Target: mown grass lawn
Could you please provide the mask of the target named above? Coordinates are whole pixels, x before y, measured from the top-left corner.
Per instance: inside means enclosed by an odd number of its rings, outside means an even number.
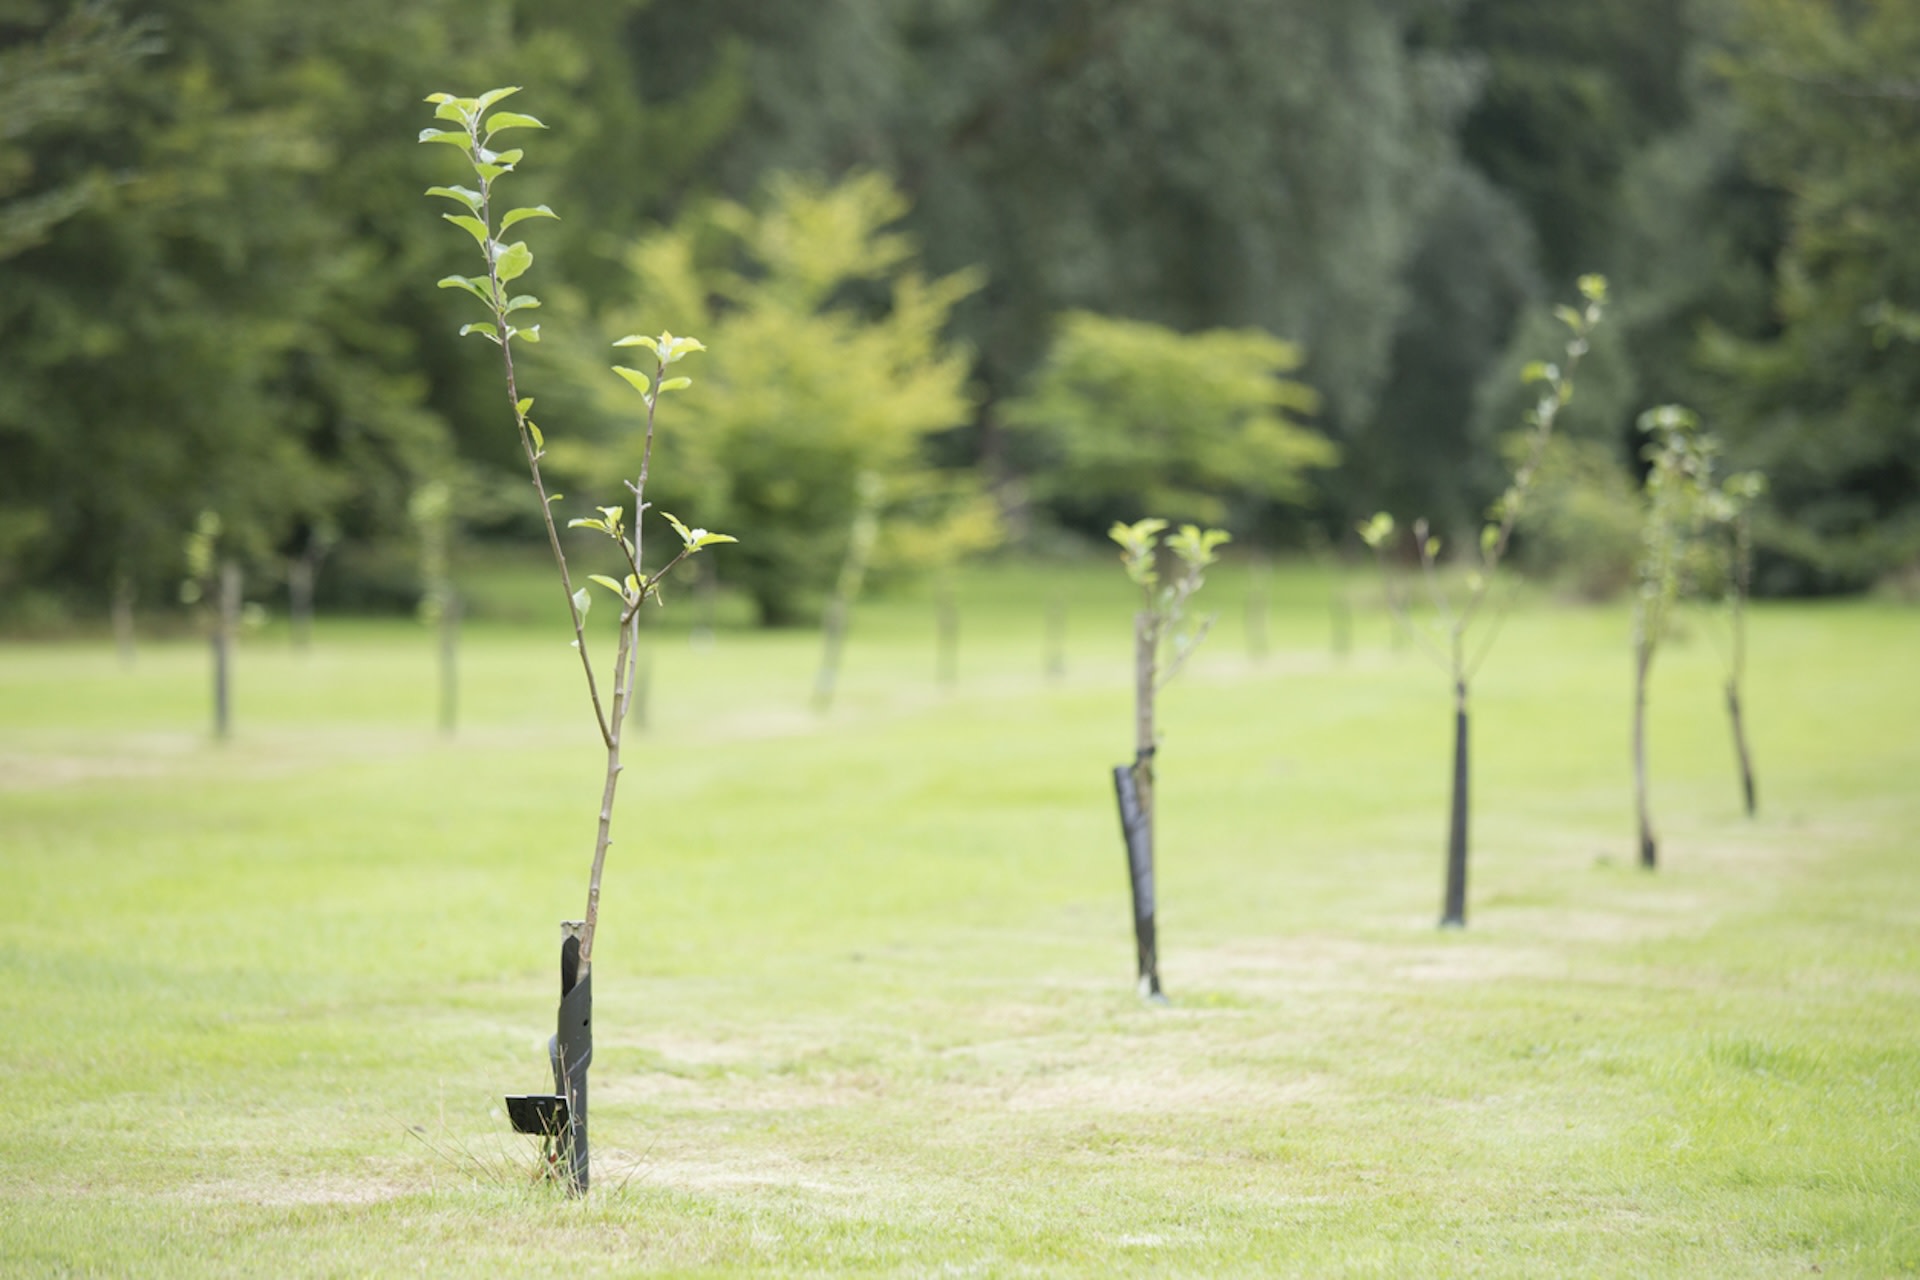
[[[0,644],[0,1066],[11,1121],[0,1130],[0,1273],[258,1275],[711,1273],[1888,1276],[1920,1272],[1920,612],[1882,602],[1761,607],[1754,618],[1750,711],[1763,809],[1743,819],[1712,652],[1699,625],[1663,655],[1653,694],[1654,797],[1666,864],[1652,876],[1633,866],[1624,613],[1529,602],[1512,616],[1476,689],[1473,861],[1466,932],[1437,931],[1450,711],[1446,681],[1363,607],[1350,655],[1329,652],[1325,578],[1302,568],[1273,576],[1269,653],[1248,652],[1245,573],[1229,569],[1207,587],[1222,623],[1162,707],[1160,921],[1168,1009],[1135,1000],[1124,864],[1106,770],[1129,754],[1127,594],[1117,567],[966,574],[959,683],[936,683],[932,608],[923,594],[863,608],[833,713],[807,711],[816,639],[730,629],[696,644],[682,596],[653,637],[650,724],[626,776],[596,964],[595,1191],[581,1204],[527,1183],[532,1150],[506,1132],[498,1095],[542,1089],[556,993],[557,920],[580,913],[601,766],[562,624],[469,628],[459,734],[435,734],[432,637],[408,623],[325,623],[305,656],[270,629],[242,646],[234,740],[208,740],[205,655],[187,642],[148,646],[128,672],[105,644]],[[1065,677],[1044,673],[1045,614],[1051,598],[1069,603]]]

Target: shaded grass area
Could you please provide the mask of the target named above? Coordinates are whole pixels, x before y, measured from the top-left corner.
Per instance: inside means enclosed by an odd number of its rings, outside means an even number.
[[[541,1089],[556,992],[554,921],[580,914],[600,765],[563,626],[472,628],[464,653],[462,731],[436,736],[431,635],[403,624],[323,624],[311,655],[258,635],[241,652],[236,740],[206,741],[204,656],[190,645],[153,646],[128,673],[105,646],[0,648],[0,1058],[18,1120],[0,1134],[0,1258],[9,1274],[485,1274],[556,1271],[1411,1275],[1902,1275],[1920,1266],[1920,885],[1910,835],[1920,824],[1916,616],[1874,603],[1760,610],[1750,699],[1763,815],[1743,820],[1710,646],[1683,636],[1655,675],[1651,750],[1665,867],[1652,877],[1632,866],[1624,615],[1524,603],[1477,686],[1474,856],[1466,933],[1437,932],[1450,712],[1444,680],[1363,607],[1351,655],[1329,653],[1325,575],[1299,568],[1272,577],[1269,657],[1251,656],[1239,572],[1208,585],[1221,625],[1163,706],[1161,931],[1169,1010],[1134,1001],[1124,864],[1105,770],[1128,754],[1127,595],[1117,570],[988,570],[965,578],[960,684],[937,686],[931,603],[910,595],[862,610],[834,715],[806,712],[815,639],[723,629],[709,646],[673,622],[654,633],[652,722],[626,778],[598,951],[593,1197],[569,1204],[530,1182],[533,1154],[498,1115],[498,1094]],[[1067,675],[1044,676],[1044,610],[1057,597],[1069,606]]]

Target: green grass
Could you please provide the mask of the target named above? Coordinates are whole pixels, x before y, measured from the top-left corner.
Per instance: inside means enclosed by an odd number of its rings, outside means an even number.
[[[1445,680],[1363,606],[1351,656],[1328,653],[1325,579],[1298,568],[1274,575],[1271,654],[1251,658],[1242,619],[1248,578],[1230,568],[1206,589],[1222,623],[1164,703],[1160,877],[1165,1010],[1135,1000],[1124,864],[1106,771],[1129,753],[1128,600],[1117,567],[968,574],[959,686],[937,687],[929,599],[910,595],[860,612],[835,712],[807,712],[816,639],[724,628],[710,648],[691,643],[684,596],[652,637],[652,718],[625,779],[598,951],[593,1196],[571,1204],[523,1181],[533,1155],[498,1113],[498,1094],[541,1089],[556,995],[556,920],[580,914],[601,765],[561,622],[470,629],[459,735],[436,735],[431,636],[407,623],[324,623],[305,657],[270,629],[242,646],[234,741],[208,741],[205,655],[188,643],[149,646],[126,672],[105,643],[0,646],[0,1066],[11,1122],[0,1130],[0,1273],[162,1275],[781,1273],[1790,1276],[1920,1274],[1920,616],[1882,603],[1761,607],[1754,620],[1750,709],[1763,812],[1742,819],[1711,649],[1698,633],[1663,654],[1652,697],[1654,797],[1666,865],[1654,876],[1633,867],[1624,614],[1529,602],[1511,618],[1477,687],[1470,929],[1437,931],[1450,715]],[[1070,601],[1067,676],[1043,676],[1043,615],[1054,594]]]

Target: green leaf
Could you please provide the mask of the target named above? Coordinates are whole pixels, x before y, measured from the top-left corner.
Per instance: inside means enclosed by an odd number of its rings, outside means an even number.
[[[502,130],[516,128],[529,128],[546,129],[545,124],[531,115],[509,112],[502,112],[492,116],[486,120],[485,125],[488,136]]]
[[[568,528],[593,528],[608,533],[612,533],[605,520],[589,517],[572,518],[568,523]]]
[[[524,242],[516,242],[496,250],[495,269],[496,276],[503,284],[521,276],[530,268],[534,257]]]
[[[637,370],[623,366],[613,366],[613,371],[644,395],[650,390],[651,381],[647,375]]]
[[[599,584],[619,597],[624,601],[628,598],[625,591],[619,582],[609,576],[598,574],[590,574],[589,579],[593,582]]]
[[[521,86],[508,86],[492,89],[482,94],[474,102],[474,106],[477,111],[484,112],[496,103],[521,90]]]
[[[503,233],[509,228],[521,221],[534,218],[547,218],[558,219],[558,215],[545,205],[517,208],[509,211],[502,217],[500,229]]]
[[[649,336],[637,334],[630,334],[615,341],[612,346],[619,347],[644,346],[658,354],[658,344],[656,339]]]
[[[730,535],[708,532],[701,530],[695,530],[695,540],[693,544],[696,549],[710,545],[722,543],[737,543],[738,539]]]
[[[481,278],[470,278],[455,275],[443,278],[436,283],[440,289],[459,288],[472,294],[484,303],[490,304],[491,300],[485,286],[488,282]]]
[[[486,225],[477,218],[469,215],[443,214],[443,218],[464,229],[484,248],[490,239]]]
[[[699,340],[688,337],[676,337],[669,332],[663,332],[658,341],[657,351],[662,361],[667,364],[674,363],[688,354],[707,350]]]
[[[1396,522],[1388,512],[1377,512],[1368,522],[1358,526],[1358,531],[1364,543],[1372,549],[1379,550],[1393,534]]]
[[[515,405],[516,413],[524,417],[530,410],[535,401],[532,397],[522,398]]]
[[[687,526],[671,513],[662,511],[661,515],[668,521],[685,544],[691,544],[693,540],[693,535]]]
[[[475,162],[474,167],[475,171],[485,180],[490,182],[510,171],[510,166],[503,166],[482,162]]]
[[[498,343],[499,339],[498,331],[492,323],[481,322],[463,325],[459,331],[459,336],[464,337],[471,333],[478,333]]]
[[[519,337],[530,343],[538,344],[541,340],[539,325],[534,325],[524,329],[509,326],[508,337]]]
[[[587,589],[583,587],[573,593],[572,600],[577,616],[583,620],[591,610],[592,598]]]
[[[663,393],[683,389],[692,385],[692,378],[680,376],[663,380],[660,384],[658,390]]]
[[[436,186],[428,189],[425,193],[430,196],[438,196],[457,201],[465,205],[475,214],[479,214],[483,201],[481,194],[463,187]]]
[[[464,150],[470,145],[468,135],[462,131],[443,130],[428,128],[422,130],[418,138],[419,143],[441,143],[458,147]]]
[[[544,440],[543,433],[530,419],[525,424],[534,444],[536,454],[544,453]]]
[[[541,306],[541,302],[535,295],[516,295],[506,303],[503,310],[508,313],[523,309],[537,308]]]
[[[1554,307],[1553,314],[1571,329],[1577,332],[1584,328],[1584,321],[1580,313],[1571,307],[1561,304]]]

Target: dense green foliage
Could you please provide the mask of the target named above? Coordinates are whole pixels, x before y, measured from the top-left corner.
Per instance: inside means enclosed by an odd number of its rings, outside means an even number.
[[[927,280],[911,241],[892,229],[905,204],[884,177],[868,173],[829,189],[792,178],[772,183],[759,210],[721,201],[637,245],[630,256],[640,301],[629,309],[661,318],[674,329],[704,333],[725,355],[684,395],[676,424],[660,441],[660,502],[695,509],[720,526],[755,531],[729,554],[722,572],[750,596],[766,623],[788,623],[815,609],[843,563],[863,483],[876,484],[877,563],[883,569],[931,564],[998,541],[997,520],[982,491],[930,466],[929,440],[970,420],[969,361],[944,334],[954,305],[978,286],[972,272]],[[636,446],[626,442],[612,451],[630,472]]]
[[[1034,472],[1036,497],[1068,518],[1116,521],[1140,511],[1166,512],[1169,518],[1219,522],[1254,499],[1298,498],[1309,470],[1330,466],[1338,455],[1325,439],[1303,428],[1299,419],[1319,406],[1314,390],[1287,377],[1301,363],[1298,349],[1259,330],[1211,331],[1185,336],[1160,326],[1081,313],[1068,314],[1025,396],[1006,405],[1006,422],[1032,441],[1023,452]]]
[[[938,307],[940,350],[967,353],[962,408],[921,440],[915,466],[943,471],[937,490],[1050,493],[1037,514],[1097,536],[1107,519],[1007,437],[1008,416],[1071,311],[1198,332],[1257,329],[1294,346],[1340,460],[1299,495],[1329,531],[1377,507],[1425,512],[1449,535],[1477,527],[1500,489],[1520,353],[1539,349],[1559,281],[1596,269],[1614,280],[1619,307],[1565,426],[1599,492],[1635,484],[1634,418],[1656,402],[1698,404],[1728,445],[1730,464],[1775,475],[1756,522],[1761,590],[1854,589],[1920,557],[1919,362],[1897,319],[1920,311],[1916,54],[1920,12],[1901,0],[1606,0],[1544,8],[1527,0],[1018,0],[836,0],[814,5],[636,0],[557,8],[515,0],[385,0],[294,7],[265,0],[157,0],[137,6],[3,0],[0,14],[0,326],[10,335],[0,394],[0,610],[16,613],[28,591],[96,609],[120,575],[161,601],[194,514],[218,509],[256,584],[318,537],[341,540],[322,585],[339,596],[371,582],[370,554],[407,536],[406,495],[457,461],[486,478],[514,465],[447,319],[455,302],[418,289],[437,229],[414,198],[434,177],[409,143],[412,106],[434,84],[520,81],[564,127],[542,154],[542,191],[568,218],[548,234],[549,308],[571,317],[640,304],[622,259],[663,224],[699,238],[710,196],[757,208],[778,181],[824,191],[854,172],[881,174],[904,199],[892,228],[920,245],[926,278],[974,281]],[[1242,534],[1298,534],[1300,523],[1220,489]],[[591,406],[584,361],[556,350],[545,396]],[[588,437],[613,431],[611,410],[582,420]],[[856,288],[834,305],[865,308],[880,295]]]

